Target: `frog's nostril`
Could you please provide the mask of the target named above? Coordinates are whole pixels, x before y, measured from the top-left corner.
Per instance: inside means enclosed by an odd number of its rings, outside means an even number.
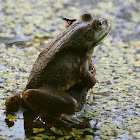
[[[105,20],[106,25],[107,24],[110,24],[110,21],[109,20]]]

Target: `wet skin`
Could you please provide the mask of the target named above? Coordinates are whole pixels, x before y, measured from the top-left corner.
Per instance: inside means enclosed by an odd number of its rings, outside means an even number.
[[[111,25],[109,21],[105,19],[95,19],[89,14],[83,14],[79,20],[74,21],[63,31],[57,36],[48,43],[48,44],[40,54],[34,64],[29,77],[28,82],[23,92],[22,99],[24,103],[32,110],[43,118],[46,117],[56,118],[60,121],[78,123],[78,120],[74,119],[75,118],[62,117],[63,114],[71,115],[75,113],[77,110],[81,110],[86,101],[85,98],[88,90],[96,84],[95,73],[93,72],[94,68],[92,67],[91,60],[92,54],[95,46],[97,46],[110,31]]]

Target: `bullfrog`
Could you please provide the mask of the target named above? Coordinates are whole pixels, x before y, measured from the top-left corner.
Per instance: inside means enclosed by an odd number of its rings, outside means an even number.
[[[22,100],[23,104],[30,108],[34,112],[38,114],[43,118],[46,117],[55,118],[60,121],[65,122],[79,123],[80,122],[77,118],[67,117],[74,114],[77,110],[81,110],[85,102],[85,98],[88,90],[96,84],[96,80],[94,70],[91,63],[91,59],[94,49],[109,33],[111,28],[111,24],[109,20],[105,19],[101,19],[95,18],[89,13],[84,13],[86,14],[82,14],[78,20],[72,20],[65,30],[64,30],[50,41],[40,54],[34,64],[29,76],[27,84],[23,92],[22,96]],[[7,109],[8,107],[8,101],[7,103]]]

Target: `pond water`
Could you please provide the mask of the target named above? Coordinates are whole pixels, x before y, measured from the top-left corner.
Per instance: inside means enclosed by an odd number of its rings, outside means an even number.
[[[72,0],[65,0],[53,2],[50,0],[39,1],[29,0],[15,1],[17,0],[0,0],[0,17],[1,15],[0,24],[0,86],[0,139],[4,139],[8,140],[29,138],[42,140],[45,139],[57,139],[61,140],[66,139],[88,140],[93,139],[99,140],[103,139],[118,140],[129,140],[140,139],[140,78],[140,21],[139,12],[140,2],[137,0],[114,0],[110,1],[104,0],[105,1],[79,0],[78,1]],[[41,124],[38,120],[36,125],[32,120],[36,118],[31,112],[24,112],[20,111],[15,114],[9,115],[5,113],[5,108],[4,103],[6,98],[13,93],[21,93],[26,84],[31,68],[39,53],[49,41],[53,37],[59,33],[60,31],[64,29],[65,23],[62,19],[63,15],[65,17],[78,18],[82,12],[86,11],[98,17],[103,17],[112,21],[112,28],[108,37],[98,46],[95,49],[92,60],[97,70],[96,77],[99,82],[89,92],[87,98],[87,103],[85,107],[81,112],[77,113],[78,116],[85,121],[85,125],[82,127],[75,127],[67,129],[55,126],[45,125]]]

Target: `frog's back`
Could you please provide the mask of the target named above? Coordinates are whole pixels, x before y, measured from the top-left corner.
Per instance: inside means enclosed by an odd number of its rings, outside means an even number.
[[[40,54],[37,59],[32,69],[29,77],[28,82],[26,89],[31,88],[37,88],[43,85],[41,83],[48,82],[49,84],[55,81],[58,83],[61,83],[61,81],[69,83],[69,81],[71,81],[70,83],[74,84],[74,82],[78,77],[77,78],[78,75],[80,63],[80,53],[79,51],[81,46],[83,45],[81,40],[82,36],[78,34],[82,32],[80,27],[78,26],[84,26],[84,24],[80,24],[83,22],[79,20],[80,21],[76,21],[74,24],[67,28],[50,42],[47,46]],[[63,77],[61,74],[59,73],[63,73]],[[72,66],[69,65],[72,64]],[[81,52],[82,54],[82,49]]]
[[[75,40],[80,40],[82,39],[78,39],[78,36],[80,31],[77,32],[77,31],[79,28],[78,24],[82,23],[80,22],[82,21],[77,21],[76,23],[69,28],[67,28],[57,36],[48,43],[47,47],[44,48],[44,49],[39,55],[32,69],[32,72],[37,72],[41,71],[47,66],[49,62],[53,60],[55,56],[60,55],[62,54],[60,53],[66,50],[67,51],[71,50],[73,45],[76,45],[75,50],[76,48],[77,47],[81,45],[80,43],[82,42],[77,41]]]

